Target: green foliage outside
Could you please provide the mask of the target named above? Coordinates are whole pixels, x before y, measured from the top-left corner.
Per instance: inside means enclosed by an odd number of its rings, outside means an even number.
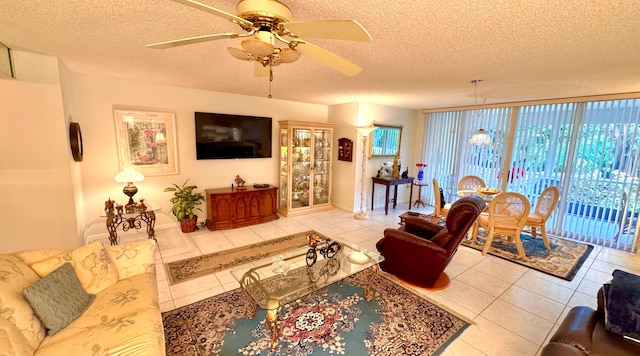
[[[620,123],[602,124],[583,124],[577,136],[578,140],[575,151],[575,157],[569,157],[573,125],[544,125],[519,128],[524,131],[518,134],[524,143],[520,144],[516,141],[514,152],[514,164],[523,167],[526,172],[525,179],[532,180],[526,185],[532,185],[541,177],[549,177],[553,180],[562,182],[570,167],[572,176],[567,201],[604,208],[619,209],[622,195],[625,191],[627,195],[635,195],[638,183],[638,168],[636,167],[640,145],[640,130],[638,125],[630,123]],[[547,172],[547,166],[553,170],[552,172]]]

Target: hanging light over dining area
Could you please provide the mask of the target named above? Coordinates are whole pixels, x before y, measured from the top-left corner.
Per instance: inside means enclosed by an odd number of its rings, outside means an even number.
[[[472,134],[468,141],[468,145],[487,146],[492,145],[491,137],[487,131],[482,128],[480,128]],[[474,115],[475,122],[482,122],[483,113],[483,109],[477,109],[477,87],[479,83],[483,81],[482,79],[476,79],[471,81],[472,84],[474,84],[474,106],[476,107]],[[484,102],[482,107],[484,108]]]

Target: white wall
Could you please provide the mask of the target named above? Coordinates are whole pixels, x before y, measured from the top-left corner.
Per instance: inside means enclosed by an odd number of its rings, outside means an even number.
[[[0,194],[2,201],[0,208],[0,252],[7,252],[36,247],[64,248],[80,245],[75,216],[75,206],[73,196],[73,185],[69,168],[71,157],[68,142],[68,130],[63,112],[61,88],[58,82],[58,61],[52,57],[14,51],[17,79],[0,79],[0,86],[0,178]]]
[[[339,138],[346,137],[354,141],[354,162],[337,161],[337,145],[334,153],[332,201],[336,207],[352,211],[359,210],[361,142],[353,126],[365,125],[374,119],[377,123],[404,126],[401,154],[403,166],[415,164],[413,157],[422,150],[412,143],[411,135],[423,142],[416,130],[420,112],[364,103],[328,106],[220,93],[184,88],[148,84],[75,74],[54,57],[14,51],[18,79],[0,79],[0,152],[4,158],[0,161],[0,191],[3,201],[0,211],[0,252],[42,247],[73,248],[82,245],[88,237],[106,236],[105,218],[101,218],[105,200],[111,198],[122,203],[128,198],[122,193],[123,184],[114,181],[118,166],[113,108],[124,108],[175,112],[176,116],[179,175],[149,176],[137,185],[139,189],[136,199],[145,198],[152,206],[160,208],[166,213],[158,216],[157,227],[176,224],[175,219],[166,214],[170,209],[170,194],[162,191],[172,183],[181,183],[188,179],[202,189],[230,186],[237,173],[250,184],[259,183],[278,185],[278,168],[277,153],[271,159],[214,160],[195,160],[194,111],[265,116],[273,117],[273,152],[277,152],[278,120],[289,120],[336,123],[334,146]],[[84,162],[73,162],[69,148],[68,125],[69,121],[80,122],[84,144]],[[379,159],[369,160],[365,177],[365,206],[370,204],[371,180],[383,161]],[[408,190],[402,188],[399,201],[408,203]],[[383,206],[383,195],[376,193],[375,206]],[[207,213],[203,204],[199,218],[203,221]]]
[[[373,121],[377,124],[403,126],[400,159],[402,170],[409,165],[410,177],[418,173],[415,164],[421,156],[422,138],[423,116],[418,110],[410,110],[368,103],[358,102],[331,106],[329,110],[329,120],[336,123],[336,139],[346,137],[354,141],[354,152],[353,163],[337,161],[337,153],[334,154],[335,162],[334,169],[332,202],[334,206],[347,210],[359,211],[360,205],[361,168],[363,157],[362,151],[363,145],[361,138],[353,126],[367,126]],[[371,210],[372,177],[376,175],[383,162],[393,162],[393,158],[384,159],[380,158],[367,159],[364,177],[364,211]],[[399,207],[409,207],[409,184],[398,187],[398,201]],[[383,185],[377,185],[374,200],[374,209],[384,207],[385,191]],[[419,144],[415,143],[418,138]]]
[[[360,172],[361,153],[358,149],[358,142],[359,138],[357,132],[353,127],[357,125],[358,111],[358,103],[348,103],[346,104],[334,105],[329,107],[329,121],[336,124],[334,131],[334,142],[333,162],[332,189],[331,201],[333,206],[345,210],[354,212],[359,211],[359,197],[354,197],[356,186],[360,185],[360,179],[356,179],[356,171]],[[352,140],[354,144],[352,162],[344,161],[337,161],[338,153],[337,140],[344,137]]]
[[[417,110],[411,110],[368,103],[360,103],[359,112],[359,125],[365,125],[372,121],[376,124],[386,125],[403,126],[400,153],[401,172],[409,165],[409,176],[414,177],[418,174],[415,164],[420,157],[416,156],[416,146],[420,146],[415,141],[418,124],[418,122],[423,115]],[[377,171],[382,167],[383,162],[393,162],[393,157],[389,158],[372,158],[368,160],[366,168],[365,181],[365,201],[369,210],[371,207],[371,200],[372,180],[368,177],[373,177],[377,175]],[[409,208],[409,199],[411,186],[407,184],[398,187],[397,208]],[[376,185],[375,189],[374,204],[374,209],[384,208],[385,196],[385,186],[381,185]],[[359,185],[355,192],[359,197]],[[418,189],[412,199],[415,201]],[[390,197],[393,197],[393,192],[390,191]],[[361,151],[361,145],[358,150]],[[356,176],[359,178],[359,172]]]
[[[118,164],[113,107],[175,112],[176,122],[179,175],[148,176],[141,182],[136,184],[139,190],[134,199],[145,198],[150,205],[169,213],[171,193],[164,193],[163,189],[173,183],[182,184],[187,178],[201,190],[230,186],[237,173],[250,184],[263,182],[278,186],[277,134],[279,130],[278,120],[293,120],[319,122],[327,122],[327,106],[211,92],[185,88],[155,85],[79,75],[72,75],[72,84],[75,120],[82,124],[85,151],[82,165],[83,192],[88,229],[84,234],[89,238],[94,235],[105,234],[104,219],[98,217],[103,213],[105,200],[111,198],[122,204],[128,199],[122,192],[123,184],[114,181],[114,177],[118,172]],[[262,116],[273,117],[272,159],[210,160],[196,160],[194,111]],[[157,227],[175,223],[174,216],[158,215]],[[206,220],[206,210],[203,203],[198,221]]]

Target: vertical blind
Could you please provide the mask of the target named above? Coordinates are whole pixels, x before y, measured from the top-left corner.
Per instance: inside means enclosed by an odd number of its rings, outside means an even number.
[[[561,193],[560,202],[547,224],[548,232],[556,235],[635,252],[638,244],[636,229],[640,209],[638,175],[640,160],[639,99],[620,100],[526,106],[511,108],[495,108],[478,111],[461,111],[426,114],[424,158],[428,165],[424,178],[436,177],[445,191],[445,199],[454,200],[457,181],[464,175],[478,175],[491,187],[505,186],[507,190],[523,193],[530,201],[533,209],[542,190],[551,185],[558,187]],[[480,127],[489,132],[493,141],[491,146],[469,146],[466,141]]]

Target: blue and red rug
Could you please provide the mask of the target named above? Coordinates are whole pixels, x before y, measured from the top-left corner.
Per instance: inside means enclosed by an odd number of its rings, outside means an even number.
[[[577,272],[593,250],[595,246],[548,235],[551,251],[547,250],[541,238],[535,238],[530,235],[522,233],[521,238],[527,258],[524,262],[518,254],[515,243],[502,240],[498,238],[494,238],[490,247],[488,253],[521,265],[570,281],[574,278]],[[486,240],[486,234],[479,234],[478,238],[472,241],[464,240],[462,245],[478,250],[482,250]]]
[[[368,274],[361,272],[337,284],[311,294],[283,307],[278,322],[282,336],[275,351],[269,349],[270,332],[265,323],[265,311],[259,309],[254,318],[246,319],[247,296],[237,289],[163,314],[167,355],[393,355],[439,355],[469,324],[458,317],[426,300],[383,276],[377,276],[372,287],[376,297],[368,303],[363,297],[362,285],[366,285]]]

